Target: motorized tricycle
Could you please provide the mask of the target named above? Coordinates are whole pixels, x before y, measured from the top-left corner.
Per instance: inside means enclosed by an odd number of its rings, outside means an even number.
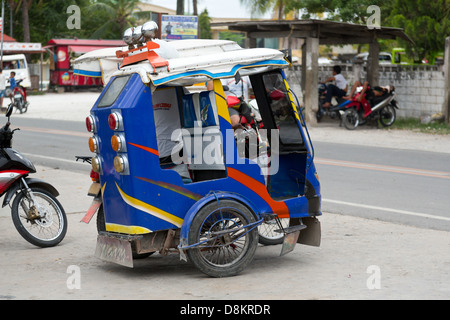
[[[88,146],[94,154],[91,160],[94,182],[89,192],[94,198],[92,206],[83,220],[88,223],[96,212],[99,232],[96,250],[96,257],[133,268],[133,257],[143,257],[155,252],[165,255],[171,252],[179,253],[181,259],[191,261],[199,270],[212,277],[233,276],[243,271],[252,260],[258,245],[258,226],[267,223],[279,225],[278,232],[285,236],[281,248],[282,254],[292,251],[296,243],[319,246],[320,242],[320,185],[313,161],[314,151],[297,101],[287,82],[283,69],[290,65],[281,51],[269,49],[243,49],[234,42],[221,40],[182,40],[170,42],[154,39],[155,23],[148,23],[143,26],[125,31],[124,40],[129,46],[113,50],[105,49],[89,53],[77,59],[75,72],[82,75],[101,76],[107,85],[86,119],[86,127],[92,134]],[[264,126],[264,134],[270,146],[266,154],[267,162],[258,161],[261,150],[250,150],[243,158],[232,127],[221,78],[234,78],[239,82],[241,75],[250,77]],[[275,100],[269,94],[275,90],[283,92],[284,98]],[[282,226],[279,219],[290,219],[289,227]],[[213,81],[213,89],[208,91],[205,83]]]

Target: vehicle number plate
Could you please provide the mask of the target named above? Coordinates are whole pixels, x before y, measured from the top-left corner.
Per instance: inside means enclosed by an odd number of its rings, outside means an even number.
[[[95,254],[95,256],[103,260],[121,265],[132,268],[133,266],[133,262],[131,244],[129,241],[115,238],[103,235],[98,235],[97,240],[97,244]]]

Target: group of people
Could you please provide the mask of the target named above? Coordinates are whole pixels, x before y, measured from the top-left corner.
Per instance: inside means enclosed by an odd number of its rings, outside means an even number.
[[[329,84],[327,87],[327,91],[325,101],[322,107],[325,108],[329,108],[331,105],[331,101],[333,96],[344,99],[349,100],[353,99],[353,95],[354,95],[358,87],[362,87],[362,89],[359,96],[355,97],[358,102],[363,98],[365,93],[369,93],[369,90],[371,96],[377,97],[382,95],[386,92],[380,87],[376,87],[371,89],[368,80],[363,83],[359,81],[355,81],[349,94],[347,96],[348,86],[348,82],[341,73],[341,66],[333,66],[333,75],[323,82],[321,83],[325,84],[329,82],[335,82],[335,84]]]
[[[0,67],[0,109],[3,108],[3,102],[4,98],[6,95],[6,78],[4,74],[3,75],[3,71]],[[9,79],[10,85],[10,92],[9,96],[12,100],[13,95],[12,93],[17,84],[15,79],[16,73],[11,71]]]

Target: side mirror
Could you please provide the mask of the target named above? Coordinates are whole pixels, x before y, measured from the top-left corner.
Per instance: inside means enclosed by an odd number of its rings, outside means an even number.
[[[11,104],[10,104],[7,109],[6,113],[6,117],[9,119],[12,113],[13,109],[13,105]]]

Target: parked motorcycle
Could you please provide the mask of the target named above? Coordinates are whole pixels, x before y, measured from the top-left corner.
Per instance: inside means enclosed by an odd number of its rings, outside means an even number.
[[[67,218],[63,207],[56,198],[59,194],[57,190],[50,184],[42,180],[28,177],[30,173],[36,173],[36,169],[32,163],[16,150],[12,149],[12,140],[14,132],[20,129],[10,130],[10,118],[13,108],[10,104],[6,112],[7,122],[0,130],[0,196],[4,196],[3,207],[10,205],[13,223],[20,235],[31,244],[41,247],[50,247],[55,246],[63,240],[67,231]]]
[[[20,85],[23,80],[23,79],[17,81],[16,86],[11,93],[12,97],[11,105],[18,110],[21,114],[27,112],[28,107],[29,103],[27,100],[26,92],[25,88]]]
[[[395,99],[395,87],[391,87],[380,96],[369,99],[365,93],[360,101],[357,99],[361,93],[357,93],[350,103],[346,106],[346,110],[343,116],[343,122],[345,127],[349,130],[353,130],[371,120],[380,122],[385,127],[393,125],[396,119],[396,109],[398,109],[397,103]]]
[[[345,112],[347,105],[349,105],[351,101],[340,98],[337,99],[338,105],[333,105],[327,108],[324,108],[323,105],[325,103],[326,93],[327,88],[325,84],[320,83],[318,87],[319,98],[318,111],[315,116],[319,122],[325,115],[332,119],[341,119],[341,115]]]

